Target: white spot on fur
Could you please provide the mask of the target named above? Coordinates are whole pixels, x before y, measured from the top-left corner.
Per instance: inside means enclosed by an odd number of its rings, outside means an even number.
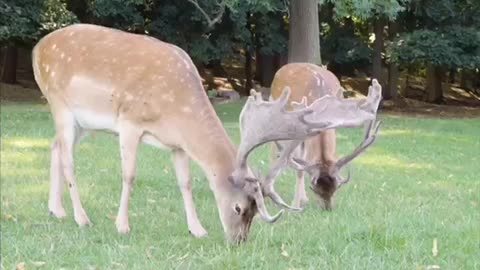
[[[161,96],[163,100],[165,100],[169,102],[174,102],[175,100],[175,98],[172,92],[167,93],[169,94],[164,94]]]
[[[51,48],[54,50],[56,49],[57,45],[55,44],[53,44]]]
[[[67,58],[67,62],[69,62],[73,59],[70,57],[69,57]]]
[[[60,57],[62,60],[65,56],[65,54],[63,53],[61,53]]]
[[[191,113],[192,111],[192,109],[190,107],[184,106],[180,109],[184,112],[187,113]]]
[[[45,71],[48,73],[50,69],[50,67],[47,63],[45,66]]]

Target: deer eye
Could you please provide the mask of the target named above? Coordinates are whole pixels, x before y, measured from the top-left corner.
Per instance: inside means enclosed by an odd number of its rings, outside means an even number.
[[[237,204],[236,204],[234,208],[235,212],[239,215],[241,214],[241,210],[242,210],[240,206]]]

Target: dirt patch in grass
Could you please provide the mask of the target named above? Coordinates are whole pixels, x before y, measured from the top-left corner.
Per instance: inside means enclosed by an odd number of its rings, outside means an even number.
[[[8,84],[0,83],[0,98],[2,102],[20,102],[41,103],[45,103],[46,101],[39,89],[36,86],[24,81],[21,81],[16,84]]]
[[[381,111],[390,114],[402,116],[438,118],[467,118],[480,117],[480,98],[473,93],[465,91],[455,84],[444,84],[444,99],[442,104],[433,104],[424,101],[425,94],[424,87],[424,79],[410,76],[407,87],[406,77],[401,77],[399,82],[400,96],[394,100],[383,100],[381,106]],[[342,85],[350,96],[358,97],[366,95],[368,91],[369,82],[368,78],[346,78],[342,80]]]

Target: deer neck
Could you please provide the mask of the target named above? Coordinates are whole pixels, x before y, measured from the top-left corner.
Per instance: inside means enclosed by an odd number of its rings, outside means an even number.
[[[203,113],[210,117],[203,117],[202,121],[190,121],[180,128],[186,131],[179,134],[182,139],[179,146],[201,167],[209,182],[210,187],[217,198],[217,194],[233,190],[233,186],[228,180],[229,176],[233,173],[236,160],[237,150],[227,133],[219,119],[211,115],[216,115],[212,109]],[[207,104],[205,108],[210,108]]]

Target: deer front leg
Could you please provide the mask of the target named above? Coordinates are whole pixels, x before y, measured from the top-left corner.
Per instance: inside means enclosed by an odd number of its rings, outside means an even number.
[[[191,185],[189,174],[189,158],[186,153],[182,150],[175,150],[173,153],[173,160],[177,178],[178,183],[183,199],[186,215],[187,220],[188,228],[191,234],[198,238],[203,237],[207,235],[207,231],[203,227],[200,222],[197,215],[193,200]]]
[[[66,215],[66,213],[62,203],[63,185],[63,175],[61,162],[60,149],[60,142],[56,137],[54,141],[51,148],[51,156],[50,179],[50,189],[48,205],[50,213],[57,218],[64,218]]]
[[[304,182],[305,175],[304,171],[297,171],[297,178],[296,182],[295,193],[293,203],[293,207],[302,208],[308,201],[308,199],[305,188],[305,180]],[[299,155],[302,159],[306,159],[305,141],[296,149],[295,154]]]
[[[303,171],[298,171],[297,174],[297,180],[295,189],[295,193],[293,203],[293,207],[301,208],[308,203],[308,199],[305,188],[304,173]]]
[[[143,132],[128,124],[123,124],[120,132],[119,133],[119,137],[122,171],[122,189],[120,203],[118,213],[116,219],[116,223],[117,231],[122,234],[129,233],[130,229],[129,225],[128,214],[129,202],[136,174],[136,163],[138,147],[141,136]]]

